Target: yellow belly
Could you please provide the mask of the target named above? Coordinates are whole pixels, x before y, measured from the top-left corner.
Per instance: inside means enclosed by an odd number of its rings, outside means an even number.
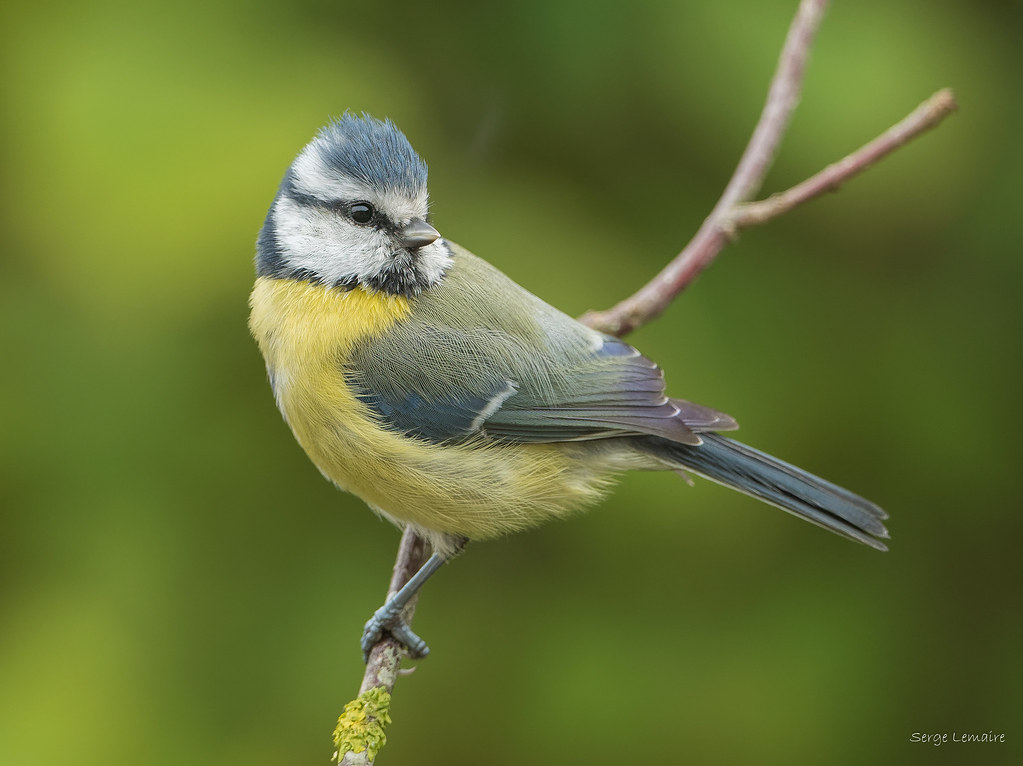
[[[359,496],[373,508],[397,523],[409,523],[421,530],[481,539],[535,525],[597,500],[609,483],[608,467],[595,472],[576,446],[552,444],[514,445],[477,442],[442,446],[386,430],[376,415],[346,386],[345,374],[354,344],[383,332],[410,314],[412,307],[407,299],[359,290],[330,290],[304,282],[259,278],[251,296],[250,328],[265,358],[279,407],[301,446],[323,474],[341,488]]]

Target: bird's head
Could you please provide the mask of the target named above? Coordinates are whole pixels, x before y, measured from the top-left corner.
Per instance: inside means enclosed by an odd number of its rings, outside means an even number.
[[[393,123],[347,113],[321,130],[289,167],[257,241],[257,272],[261,276],[306,280],[332,288],[351,289],[359,286],[396,295],[414,296],[440,281],[451,262],[451,251],[439,232],[428,223],[427,167]]]

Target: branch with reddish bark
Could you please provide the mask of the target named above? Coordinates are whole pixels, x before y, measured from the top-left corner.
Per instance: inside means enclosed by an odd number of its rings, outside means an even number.
[[[758,191],[768,167],[768,157],[759,155],[748,163],[741,162],[721,200],[704,222],[695,236],[676,258],[639,291],[606,311],[589,312],[579,319],[589,326],[617,336],[622,336],[659,316],[684,289],[709,265],[740,230],[765,223],[826,192],[833,191],[877,161],[939,123],[958,107],[951,89],[943,89],[931,96],[904,119],[864,146],[794,187],[757,202],[747,201]],[[780,130],[784,125],[769,103],[765,107],[758,129],[766,123]],[[778,137],[772,133],[760,146],[763,151],[773,151]],[[758,175],[747,172],[754,167],[760,169]],[[752,140],[747,148],[747,155],[754,144]]]

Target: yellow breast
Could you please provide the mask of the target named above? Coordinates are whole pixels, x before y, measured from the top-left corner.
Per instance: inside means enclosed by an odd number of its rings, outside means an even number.
[[[608,483],[607,469],[596,469],[570,445],[516,445],[475,442],[442,445],[406,437],[388,429],[348,386],[345,375],[354,346],[390,329],[412,311],[408,299],[361,290],[342,291],[291,280],[259,278],[251,296],[250,328],[264,356],[279,407],[302,447],[324,475],[340,487],[359,496],[375,510],[400,523],[411,523],[422,529],[479,539],[528,527],[596,500]]]
[[[250,329],[263,354],[279,408],[301,445],[325,475],[343,488],[355,491],[348,476],[347,466],[357,461],[359,452],[365,452],[373,441],[384,437],[372,414],[347,385],[345,374],[352,350],[358,343],[385,331],[410,312],[407,299],[357,288],[349,291],[330,289],[302,281],[261,277],[257,280],[250,298]]]

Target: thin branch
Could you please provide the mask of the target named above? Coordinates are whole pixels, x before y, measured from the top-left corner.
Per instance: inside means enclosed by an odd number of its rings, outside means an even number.
[[[827,6],[827,0],[802,0],[791,25],[778,62],[760,118],[733,175],[710,216],[730,209],[737,202],[751,199],[757,194],[772,163],[799,99],[809,52]]]
[[[402,645],[386,632],[370,651],[358,697],[346,706],[346,714],[353,704],[359,706],[354,722],[344,714],[340,717],[334,736],[340,766],[371,766],[377,751],[385,742],[384,730],[389,722],[389,696],[401,671],[399,666],[408,653]],[[407,527],[402,535],[388,591],[388,597],[399,590],[422,566],[430,555],[430,545]],[[411,623],[419,596],[415,596],[402,613],[406,622]],[[376,735],[376,744],[367,742],[369,731]],[[352,741],[356,743],[353,750]]]
[[[901,121],[864,146],[794,187],[761,201],[747,202],[735,189],[755,189],[743,167],[757,139],[755,134],[737,171],[721,199],[729,198],[735,200],[725,206],[720,201],[684,250],[652,280],[636,293],[607,311],[587,313],[579,320],[594,328],[620,337],[657,317],[698,275],[742,229],[765,223],[826,192],[835,190],[876,162],[938,124],[958,108],[953,91],[947,88],[935,93]],[[746,169],[758,166],[766,172],[767,165],[759,161],[759,152],[771,147],[762,142]],[[770,107],[766,106],[758,129],[763,126]]]
[[[407,650],[386,631],[371,651],[360,690],[360,694],[372,688],[383,687],[390,693],[398,676],[400,663],[407,655]],[[423,565],[430,556],[430,545],[407,527],[402,535],[388,591],[388,597],[400,590]],[[418,600],[417,596],[410,601],[403,614],[406,622],[410,625]]]
[[[621,336],[660,315],[677,295],[713,260],[729,240],[731,232],[723,224],[736,204],[750,200],[759,191],[798,101],[809,51],[827,5],[826,0],[802,0],[788,33],[759,121],[729,183],[715,207],[684,250],[652,280],[633,295],[606,311],[586,313],[580,321],[602,331]]]
[[[799,184],[783,192],[777,193],[764,200],[740,204],[734,207],[727,223],[735,230],[765,223],[826,192],[837,190],[842,184],[922,133],[936,126],[958,108],[953,92],[947,88],[937,92],[915,109],[911,114],[866,145]]]

